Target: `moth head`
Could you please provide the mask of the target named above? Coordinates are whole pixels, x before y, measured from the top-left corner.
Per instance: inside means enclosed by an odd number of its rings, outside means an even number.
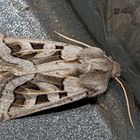
[[[115,61],[113,61],[112,75],[112,78],[120,76],[121,72],[121,68],[120,64]]]
[[[81,73],[79,80],[82,86],[88,90],[90,94],[88,95],[91,96],[95,96],[102,93],[106,91],[108,84],[109,80],[112,78],[120,76],[121,68],[120,70],[120,65],[116,62],[114,61],[110,58],[104,55],[104,57],[100,57],[91,59],[84,59],[81,61],[81,65],[79,69]]]

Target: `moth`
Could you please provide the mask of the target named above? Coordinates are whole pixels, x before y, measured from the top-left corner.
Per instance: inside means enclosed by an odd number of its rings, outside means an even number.
[[[108,83],[111,78],[115,78],[121,85],[122,83],[119,77],[121,72],[120,64],[108,57],[102,49],[83,44],[87,47],[82,47],[60,42],[51,41],[47,41],[28,39],[23,39],[8,37],[1,34],[0,37],[0,122],[7,120],[27,115],[36,112],[67,104],[68,103],[76,101],[86,97],[93,97],[103,93],[107,90]],[[133,127],[129,106],[129,101],[126,97],[127,101],[129,118]]]

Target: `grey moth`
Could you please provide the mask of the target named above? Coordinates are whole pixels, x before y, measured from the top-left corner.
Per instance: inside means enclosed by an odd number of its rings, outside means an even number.
[[[0,34],[0,122],[7,120],[27,115],[39,111],[48,109],[66,104],[72,102],[77,101],[83,98],[88,97],[92,97],[96,96],[105,92],[107,88],[109,80],[112,78],[116,78],[120,76],[121,69],[119,64],[115,61],[108,57],[102,49],[95,47],[86,47],[84,48],[77,46],[59,42],[51,41],[47,41],[28,39],[23,39],[8,37]]]

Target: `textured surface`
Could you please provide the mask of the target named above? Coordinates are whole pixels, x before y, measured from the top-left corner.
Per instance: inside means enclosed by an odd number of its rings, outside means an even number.
[[[128,119],[124,98],[122,94],[120,89],[116,91],[116,87],[115,83],[111,84],[108,92],[106,95],[102,95],[99,99],[99,105],[87,105],[88,102],[84,100],[82,103],[78,102],[71,106],[75,109],[72,109],[70,105],[64,108],[52,110],[56,113],[48,112],[48,111],[41,113],[45,115],[36,114],[35,116],[13,120],[0,124],[0,139],[5,140],[23,140],[27,139],[30,140],[40,140],[49,139],[51,140],[55,139],[62,140],[68,139],[73,140],[92,140],[90,139],[97,140],[128,140],[138,140],[140,136],[139,121],[140,116],[136,108],[134,124],[136,125],[136,130],[134,131],[131,126]],[[94,44],[93,43],[83,27],[76,18],[69,6],[65,0],[30,0],[26,1],[20,0],[0,0],[0,31],[4,33],[16,36],[29,37],[47,38],[48,36],[57,40],[61,40],[60,37],[56,37],[56,35],[52,34],[53,30],[63,31],[64,33],[68,35],[72,34],[73,37],[77,39],[79,38],[85,42],[90,42],[90,44]],[[43,8],[40,8],[42,4]]]
[[[12,140],[10,139],[19,140],[43,140],[47,139],[52,140],[67,140],[65,139],[72,140],[76,139],[79,140],[89,140],[93,139],[98,140],[115,140],[112,136],[112,135],[107,125],[104,121],[101,114],[100,114],[98,110],[100,108],[89,105],[81,107],[78,108],[60,112],[58,113],[51,113],[46,115],[42,115],[34,117],[24,118],[11,121],[5,123],[0,125],[2,132],[0,132],[0,139],[7,140]]]

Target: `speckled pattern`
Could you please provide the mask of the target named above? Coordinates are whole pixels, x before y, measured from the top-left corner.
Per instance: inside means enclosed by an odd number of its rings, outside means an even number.
[[[104,104],[85,104],[81,105],[77,102],[73,108],[69,107],[64,109],[55,109],[54,112],[45,112],[33,115],[33,116],[16,119],[2,123],[0,125],[0,140],[119,140],[127,140],[128,138],[131,140],[137,140],[135,135],[129,122],[126,109],[124,112],[125,104],[122,95],[120,97],[120,90],[115,92],[113,88],[110,92],[106,93],[107,96],[101,95],[100,101]],[[80,35],[81,40],[85,40],[88,42],[92,41],[91,39],[85,31],[82,25],[78,21],[74,15],[70,7],[65,0],[14,0],[0,0],[0,32],[10,35],[14,36],[47,39],[48,35],[46,33],[48,30],[50,34],[55,27],[56,28],[69,34]],[[45,10],[40,8],[42,4],[49,6]],[[137,135],[139,139],[140,130],[137,125]],[[53,29],[50,22],[57,21],[53,25]],[[51,16],[52,11],[54,11],[53,16]],[[140,114],[136,114],[139,119]],[[133,123],[137,124],[138,120]],[[59,18],[59,21],[55,20]],[[43,26],[43,24],[46,25],[48,26]],[[61,21],[62,14],[63,16]],[[68,17],[67,12],[69,15]],[[106,106],[102,105],[105,104]]]
[[[69,110],[56,113],[52,113],[44,115],[40,115],[32,117],[23,118],[10,121],[4,123],[0,125],[1,130],[7,130],[5,131],[1,131],[0,134],[0,139],[5,140],[12,140],[10,139],[19,140],[47,140],[45,139],[54,140],[90,140],[92,139],[97,140],[116,140],[112,138],[112,135],[98,110],[98,107],[88,105],[86,106],[80,107],[75,109],[71,109]]]
[[[47,37],[45,33],[44,32],[43,28],[41,27],[39,22],[38,19],[36,19],[32,11],[30,11],[28,5],[25,1],[26,0],[0,0],[0,29],[1,33],[7,34],[8,35],[24,37],[30,37],[43,39],[47,39]]]

